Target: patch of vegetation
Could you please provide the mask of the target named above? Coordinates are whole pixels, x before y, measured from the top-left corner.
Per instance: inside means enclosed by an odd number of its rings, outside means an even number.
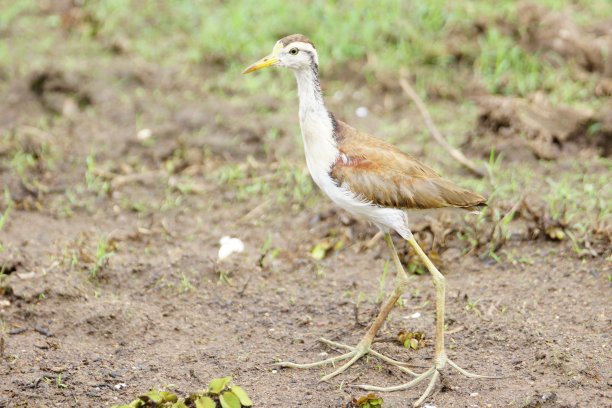
[[[373,393],[367,394],[367,395],[352,399],[347,406],[347,408],[378,408],[383,406],[383,400],[384,399]]]
[[[98,273],[107,265],[108,261],[114,252],[114,244],[109,240],[105,238],[101,238],[98,242],[93,260],[93,264],[89,268],[89,273],[90,277],[94,279],[98,277]]]
[[[251,407],[253,403],[246,392],[243,388],[232,384],[232,377],[224,377],[211,380],[207,390],[197,393],[192,394],[184,398],[179,398],[175,393],[168,391],[152,390],[139,397],[128,404],[114,406],[113,408],[218,408],[232,408]]]
[[[231,191],[236,194],[238,200],[245,201],[254,197],[260,197],[270,201],[270,195],[276,204],[291,204],[296,211],[313,205],[317,199],[318,195],[310,176],[304,167],[291,164],[286,160],[282,160],[268,167],[254,166],[248,162],[244,163],[230,163],[219,166],[213,174],[213,178],[219,187],[231,187]]]
[[[402,330],[398,333],[397,338],[398,342],[406,348],[409,349],[416,350],[425,346],[426,342],[425,341],[425,334],[419,331],[415,332],[406,330]]]

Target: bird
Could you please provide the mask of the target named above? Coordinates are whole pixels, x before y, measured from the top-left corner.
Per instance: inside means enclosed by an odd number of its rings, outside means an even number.
[[[355,347],[325,339],[320,339],[323,343],[346,352],[340,355],[312,363],[301,364],[290,362],[277,363],[280,367],[313,368],[345,361],[342,365],[320,379],[326,381],[342,373],[364,356],[368,354],[379,358],[415,378],[406,383],[388,387],[380,387],[364,384],[354,386],[362,389],[382,392],[408,389],[429,379],[429,384],[413,406],[420,406],[432,392],[442,370],[450,366],[469,378],[495,378],[466,371],[449,358],[446,352],[444,339],[445,321],[445,278],[418,244],[410,229],[408,214],[414,210],[448,208],[456,208],[473,212],[486,206],[486,197],[460,187],[443,177],[419,160],[383,140],[361,132],[340,120],[326,108],[319,79],[319,59],[314,43],[302,34],[292,34],[277,41],[270,54],[246,68],[242,73],[247,74],[268,67],[282,67],[293,71],[297,82],[299,105],[299,119],[307,167],[314,182],[335,204],[357,217],[370,221],[382,231],[396,270],[394,289],[383,304],[378,314],[359,343]],[[391,235],[393,231],[406,241],[421,259],[432,277],[436,295],[435,342],[433,365],[422,373],[414,372],[404,363],[381,354],[372,348],[374,338],[398,300],[408,287],[408,276],[400,260]]]

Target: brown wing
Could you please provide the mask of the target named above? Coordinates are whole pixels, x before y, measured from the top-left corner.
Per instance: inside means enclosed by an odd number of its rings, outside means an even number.
[[[331,168],[330,175],[338,185],[347,185],[352,191],[381,206],[414,209],[453,207],[470,209],[485,205],[485,198],[475,193],[459,187],[438,175],[435,171],[393,146],[381,140],[359,132],[341,121],[337,121],[336,138],[341,155]]]

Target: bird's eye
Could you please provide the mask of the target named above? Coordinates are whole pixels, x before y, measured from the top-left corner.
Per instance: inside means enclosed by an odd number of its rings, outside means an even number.
[[[297,55],[299,51],[297,48],[292,48],[289,52],[290,55]]]

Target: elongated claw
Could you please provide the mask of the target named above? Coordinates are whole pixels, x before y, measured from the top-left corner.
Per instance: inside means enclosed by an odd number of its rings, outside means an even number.
[[[469,378],[495,379],[499,379],[506,378],[503,376],[497,376],[483,375],[470,372],[462,368],[455,363],[451,360],[447,358],[446,361],[448,364],[460,372],[460,373]]]
[[[386,392],[390,392],[404,390],[411,388],[431,377],[431,378],[426,389],[413,406],[416,407],[420,406],[431,394],[440,375],[440,369],[434,366],[429,369],[412,380],[406,383],[394,386],[385,387],[381,387],[369,385],[350,385],[353,387],[369,391]],[[469,378],[479,378],[498,379],[504,377],[498,376],[489,376],[472,373],[460,367],[455,363],[446,357],[444,361],[464,375]]]
[[[326,381],[344,372],[363,356],[370,354],[396,367],[403,372],[414,376],[418,375],[406,367],[407,364],[384,355],[374,350],[368,345],[360,344],[356,346],[350,346],[333,341],[321,338],[321,342],[333,348],[347,350],[348,352],[338,356],[325,359],[317,362],[300,364],[291,362],[281,362],[273,364],[276,366],[292,368],[305,369],[318,367],[330,364],[334,365],[336,363],[345,360],[349,360],[341,366],[337,368],[332,372],[322,377],[320,381]]]
[[[387,392],[398,391],[408,389],[418,384],[432,375],[436,370],[434,366],[425,372],[419,375],[414,379],[407,383],[395,386],[385,387],[381,387],[363,384],[361,385],[352,385],[351,387],[359,388],[365,390],[370,391]]]
[[[336,362],[344,360],[350,358],[355,355],[355,351],[354,351],[338,356],[330,358],[320,361],[311,363],[301,364],[290,362],[281,362],[273,364],[276,366],[291,368],[296,368],[303,369],[312,368],[328,364],[333,364]]]

